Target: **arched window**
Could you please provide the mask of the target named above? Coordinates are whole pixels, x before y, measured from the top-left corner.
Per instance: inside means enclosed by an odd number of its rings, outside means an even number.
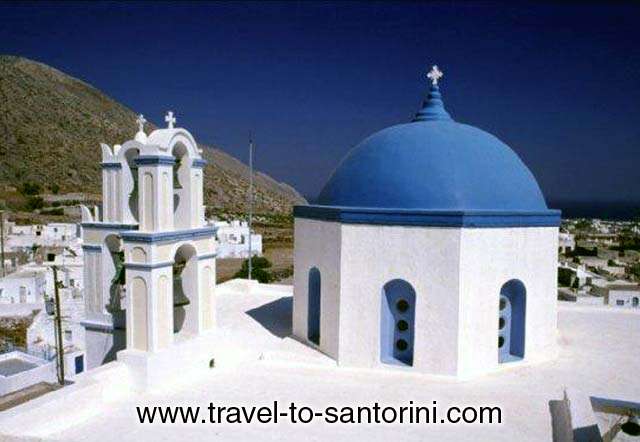
[[[514,279],[504,284],[500,290],[498,328],[498,354],[500,363],[515,361],[524,357],[525,347],[526,296],[526,290],[524,285],[520,280]]]
[[[319,270],[315,267],[310,269],[308,277],[308,329],[307,334],[308,340],[318,345],[320,344],[320,325],[321,303],[321,275]]]
[[[410,283],[400,279],[394,279],[384,285],[381,296],[380,351],[381,361],[385,363],[408,365],[413,365],[414,345],[414,330],[416,294]]]

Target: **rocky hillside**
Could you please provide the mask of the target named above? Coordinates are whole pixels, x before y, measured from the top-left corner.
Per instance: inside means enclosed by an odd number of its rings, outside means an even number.
[[[59,189],[59,193],[80,192],[99,195],[101,183],[100,167],[101,155],[99,143],[118,144],[132,138],[137,129],[135,123],[136,113],[110,98],[95,88],[46,65],[18,57],[0,55],[0,186],[19,186],[26,182],[38,183],[45,189]],[[248,168],[238,160],[216,148],[201,145],[203,155],[208,161],[205,171],[205,202],[209,207],[241,212],[245,206],[249,175]],[[258,211],[283,213],[289,212],[292,204],[305,201],[292,187],[276,181],[259,172],[256,176],[256,203]]]

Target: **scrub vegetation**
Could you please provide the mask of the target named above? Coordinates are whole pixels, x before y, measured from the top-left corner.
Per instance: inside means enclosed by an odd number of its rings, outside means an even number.
[[[41,199],[46,195],[62,195],[74,192],[82,192],[87,200],[101,201],[101,151],[98,143],[117,144],[132,139],[137,130],[135,113],[91,86],[48,66],[21,57],[0,56],[0,156],[3,165],[0,169],[0,200],[4,200],[12,211],[32,213],[46,206]],[[204,195],[206,205],[215,209],[241,211],[246,209],[249,173],[248,168],[241,162],[216,148],[201,145],[203,157],[209,162],[205,168]],[[258,171],[255,175],[256,212],[290,214],[292,205],[305,201],[292,187],[274,180]],[[155,127],[149,123],[146,128],[147,133]],[[58,210],[49,214],[57,217]]]

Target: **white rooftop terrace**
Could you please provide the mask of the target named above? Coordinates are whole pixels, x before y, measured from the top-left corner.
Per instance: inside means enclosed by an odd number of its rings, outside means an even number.
[[[369,441],[410,440],[540,441],[552,439],[551,403],[562,399],[565,389],[596,397],[638,402],[640,398],[640,357],[640,313],[604,307],[578,306],[562,303],[559,309],[559,336],[560,354],[557,360],[538,364],[507,367],[504,371],[465,381],[413,374],[405,371],[359,370],[336,367],[332,360],[290,337],[291,286],[255,286],[249,291],[246,283],[236,280],[217,286],[219,328],[205,338],[216,350],[216,367],[199,377],[168,379],[161,390],[135,393],[130,389],[126,368],[121,362],[114,362],[76,377],[76,383],[0,414],[0,440],[117,441],[208,441],[215,439],[234,441],[261,440],[365,440]],[[372,406],[376,401],[382,406],[406,406],[409,400],[428,407],[436,399],[440,415],[448,406],[501,406],[503,424],[402,424],[341,425],[315,421],[310,424],[292,424],[281,418],[278,424],[139,424],[135,406],[201,406],[204,412],[211,401],[217,406],[271,406],[277,399],[281,409],[291,402],[321,410],[328,406]]]

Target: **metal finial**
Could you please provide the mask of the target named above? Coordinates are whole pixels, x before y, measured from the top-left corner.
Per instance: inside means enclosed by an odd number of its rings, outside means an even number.
[[[172,111],[168,111],[166,116],[165,117],[165,122],[167,122],[168,126],[169,129],[173,129],[176,122],[176,119],[173,112]]]
[[[138,118],[136,120],[137,125],[138,123],[139,131],[142,132],[144,131],[144,124],[148,121],[144,118],[143,114],[139,114]]]
[[[431,80],[432,84],[432,85],[437,86],[438,82],[443,76],[444,74],[439,69],[437,65],[434,65],[431,70],[427,75],[427,77]]]

